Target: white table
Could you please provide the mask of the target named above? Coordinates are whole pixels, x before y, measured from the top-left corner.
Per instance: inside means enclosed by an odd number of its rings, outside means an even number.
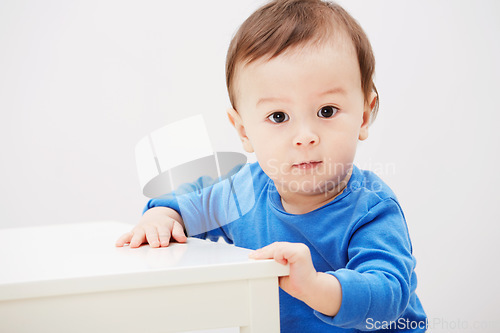
[[[288,275],[288,268],[271,260],[259,261],[248,259],[249,250],[225,244],[189,238],[187,244],[175,243],[166,248],[151,248],[147,245],[134,249],[128,247],[116,248],[114,243],[118,236],[131,229],[132,225],[115,222],[93,222],[88,223],[22,228],[0,229],[0,332],[73,332],[174,332],[231,327],[240,327],[240,332],[251,333],[279,332],[278,276]]]

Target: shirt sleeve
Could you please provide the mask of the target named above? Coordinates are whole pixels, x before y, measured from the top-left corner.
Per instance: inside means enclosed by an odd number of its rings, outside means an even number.
[[[255,200],[250,166],[245,164],[237,173],[227,177],[220,181],[214,181],[206,177],[199,178],[195,183],[185,184],[176,191],[149,201],[144,211],[153,207],[160,206],[168,207],[177,211],[183,219],[186,230],[189,236],[214,240],[223,237],[227,243],[232,243],[232,239],[228,225],[240,218],[254,206]]]
[[[342,303],[338,314],[334,317],[327,316],[315,311],[315,315],[323,321],[332,325],[345,328],[354,328],[365,331],[369,329],[368,322],[381,321],[396,321],[405,310],[409,302],[411,291],[411,281],[415,265],[411,244],[404,216],[399,204],[393,199],[386,199],[375,206],[356,223],[348,248],[348,263],[346,267],[328,273],[334,276],[339,280],[342,290]]]

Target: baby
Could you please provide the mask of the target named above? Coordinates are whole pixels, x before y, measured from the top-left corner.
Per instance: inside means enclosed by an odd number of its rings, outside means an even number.
[[[236,130],[246,151],[255,154],[259,162],[247,165],[229,179],[197,190],[174,193],[150,200],[140,222],[134,229],[117,240],[116,246],[138,247],[146,241],[152,247],[168,246],[171,239],[185,243],[186,235],[215,240],[222,236],[229,243],[256,250],[250,256],[255,259],[272,259],[290,266],[290,276],[280,278],[280,315],[282,332],[353,332],[371,330],[425,332],[426,316],[416,293],[415,261],[404,215],[395,195],[387,185],[372,172],[360,170],[353,164],[358,140],[365,140],[378,109],[378,95],[373,80],[375,61],[370,43],[361,27],[346,11],[336,4],[319,0],[275,0],[261,7],[243,23],[230,44],[226,65],[227,85],[232,108],[228,110],[229,120]],[[193,190],[199,184],[185,185]]]

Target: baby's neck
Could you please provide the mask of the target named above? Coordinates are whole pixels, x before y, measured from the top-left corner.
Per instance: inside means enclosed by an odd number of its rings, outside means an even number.
[[[323,192],[316,194],[302,194],[294,192],[286,192],[280,193],[282,205],[286,212],[292,214],[305,214],[323,206],[332,201],[343,192],[347,185],[352,174],[352,167],[345,178],[334,188],[327,192]]]

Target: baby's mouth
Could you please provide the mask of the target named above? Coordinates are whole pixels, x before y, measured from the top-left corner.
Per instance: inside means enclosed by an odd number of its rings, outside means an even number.
[[[295,168],[304,170],[313,169],[315,168],[323,162],[321,161],[308,161],[306,162],[294,163],[291,168]]]

